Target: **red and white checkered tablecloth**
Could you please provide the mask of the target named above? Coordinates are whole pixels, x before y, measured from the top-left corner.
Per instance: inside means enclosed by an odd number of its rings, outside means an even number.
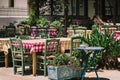
[[[120,31],[115,31],[114,34],[114,40],[117,40],[115,41],[120,40]]]
[[[45,49],[45,45],[46,39],[41,39],[37,40],[24,40],[22,41],[23,45],[23,48],[28,49],[30,49],[30,54],[34,53],[35,52],[43,52]],[[55,48],[55,46],[50,46],[52,47],[48,47],[48,50],[54,50]],[[57,44],[55,42],[51,42],[48,44]]]
[[[11,39],[7,38],[0,38],[0,51],[4,51],[5,56],[6,55],[10,52],[8,51],[10,48],[10,44],[9,40]]]
[[[30,54],[38,52],[42,52],[45,51],[45,44],[47,39],[35,39],[31,40],[22,40],[23,46],[23,48],[28,49],[30,49]],[[60,39],[60,43],[59,47],[61,48],[59,48],[61,52],[61,49],[67,50],[70,49],[70,38],[57,38]],[[55,48],[55,46],[51,46],[53,47],[48,47],[48,50],[54,50]],[[53,42],[50,42],[52,43],[48,43],[51,44],[57,44]],[[16,47],[18,43],[15,43]],[[63,52],[64,52],[64,51],[63,50]]]
[[[101,28],[101,33],[104,34],[105,32],[106,29],[110,34],[114,33],[117,29],[118,28]]]

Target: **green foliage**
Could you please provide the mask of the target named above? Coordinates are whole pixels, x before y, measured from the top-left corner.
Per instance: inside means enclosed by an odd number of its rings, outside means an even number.
[[[36,14],[36,6],[37,8],[35,1],[36,0],[28,0],[28,4],[30,5],[30,10],[29,17],[22,21],[21,20],[21,24],[29,24],[31,26],[36,26],[37,20],[38,20],[38,16]]]
[[[23,20],[19,23],[22,24],[27,24],[28,23],[28,19],[24,19],[26,20]]]
[[[22,24],[28,24],[32,26],[35,26],[37,21],[37,18],[34,11],[32,9],[31,11],[28,18],[25,19],[20,22]]]
[[[110,67],[111,65],[111,61],[114,61],[112,62],[116,63],[117,57],[120,53],[120,47],[119,42],[114,40],[114,34],[110,34],[106,29],[104,33],[101,33],[100,28],[94,28],[90,36],[89,38],[89,36],[85,37],[86,36],[81,36],[81,39],[90,46],[99,46],[104,47],[104,49],[101,53],[101,57],[99,59],[101,63],[102,61],[102,65],[105,67]],[[113,67],[114,67],[118,64],[114,64],[116,65],[113,65]]]
[[[56,28],[57,28],[61,26],[61,22],[58,20],[56,20],[52,22],[51,25],[52,26]]]
[[[35,16],[35,12],[36,11],[32,10],[31,9],[30,14],[28,18],[29,22],[31,26],[35,26],[37,22],[37,19],[38,21],[36,14]]]
[[[79,58],[83,55],[82,54],[80,50],[73,50],[75,51],[71,54],[77,58]]]
[[[67,65],[69,60],[69,56],[68,58],[65,54],[59,54],[58,56],[57,54],[54,60],[54,62],[57,66],[60,65]]]
[[[67,56],[66,54],[62,53],[58,54],[55,56],[55,57],[53,61],[48,61],[48,64],[51,65],[56,66],[65,65],[69,65],[78,66],[79,65],[79,61],[74,57],[72,56]]]
[[[17,36],[16,38],[20,38],[21,39],[26,40],[30,39],[30,36],[26,35],[19,35],[21,36]]]
[[[54,20],[53,23],[52,21],[50,25],[55,28],[57,29],[58,33],[58,37],[64,36],[63,35],[63,28],[61,22],[58,20]]]
[[[37,22],[37,23],[39,26],[40,27],[49,27],[49,21],[45,18],[44,17],[40,18]]]

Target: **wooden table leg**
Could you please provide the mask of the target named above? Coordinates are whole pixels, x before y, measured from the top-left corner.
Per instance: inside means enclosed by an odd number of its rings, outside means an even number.
[[[33,76],[36,76],[36,53],[33,53],[32,55],[32,59],[33,71]]]
[[[5,55],[5,66],[7,69],[8,65],[8,55],[9,54]]]

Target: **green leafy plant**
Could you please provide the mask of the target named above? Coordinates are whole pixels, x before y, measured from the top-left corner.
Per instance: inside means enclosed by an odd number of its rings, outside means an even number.
[[[118,63],[117,58],[117,57],[120,53],[120,49],[119,51],[120,48],[119,41],[115,41],[114,38],[114,34],[110,34],[106,29],[104,33],[105,34],[101,33],[100,28],[94,28],[92,31],[91,36],[90,34],[90,38],[89,36],[85,37],[86,36],[81,36],[81,39],[90,46],[99,46],[104,47],[104,49],[101,53],[101,55],[100,53],[96,59],[96,63],[98,63],[98,66],[104,68],[116,68]]]
[[[56,20],[52,22],[51,25],[52,26],[56,28],[59,28],[61,26],[61,22],[58,20]]]
[[[20,22],[22,24],[27,24],[33,26],[35,26],[37,21],[37,18],[35,14],[34,10],[31,10],[28,18],[25,19]]]
[[[58,37],[63,36],[63,28],[61,22],[58,20],[54,20],[50,25],[55,28],[57,29],[58,33]]]
[[[19,23],[22,24],[27,24],[28,22],[28,20],[26,19],[24,20],[23,20]]]
[[[45,28],[49,27],[49,21],[45,18],[44,17],[40,18],[37,22],[37,23],[39,26],[40,27]]]
[[[21,39],[26,40],[30,39],[30,36],[26,35],[19,35],[21,36],[16,36],[16,38],[20,38]]]
[[[51,65],[55,66],[66,65],[79,66],[79,62],[77,58],[76,60],[76,57],[72,56],[68,56],[64,53],[59,53],[61,54],[57,54],[55,57],[53,61],[48,61],[48,64]]]

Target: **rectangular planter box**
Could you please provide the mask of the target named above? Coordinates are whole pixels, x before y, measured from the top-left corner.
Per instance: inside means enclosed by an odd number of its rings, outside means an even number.
[[[50,66],[46,67],[48,68],[48,77],[49,79],[58,80],[62,80],[71,78],[76,77],[80,77],[81,73],[81,71],[79,70],[75,70],[76,68],[69,65],[64,65],[62,66]]]

